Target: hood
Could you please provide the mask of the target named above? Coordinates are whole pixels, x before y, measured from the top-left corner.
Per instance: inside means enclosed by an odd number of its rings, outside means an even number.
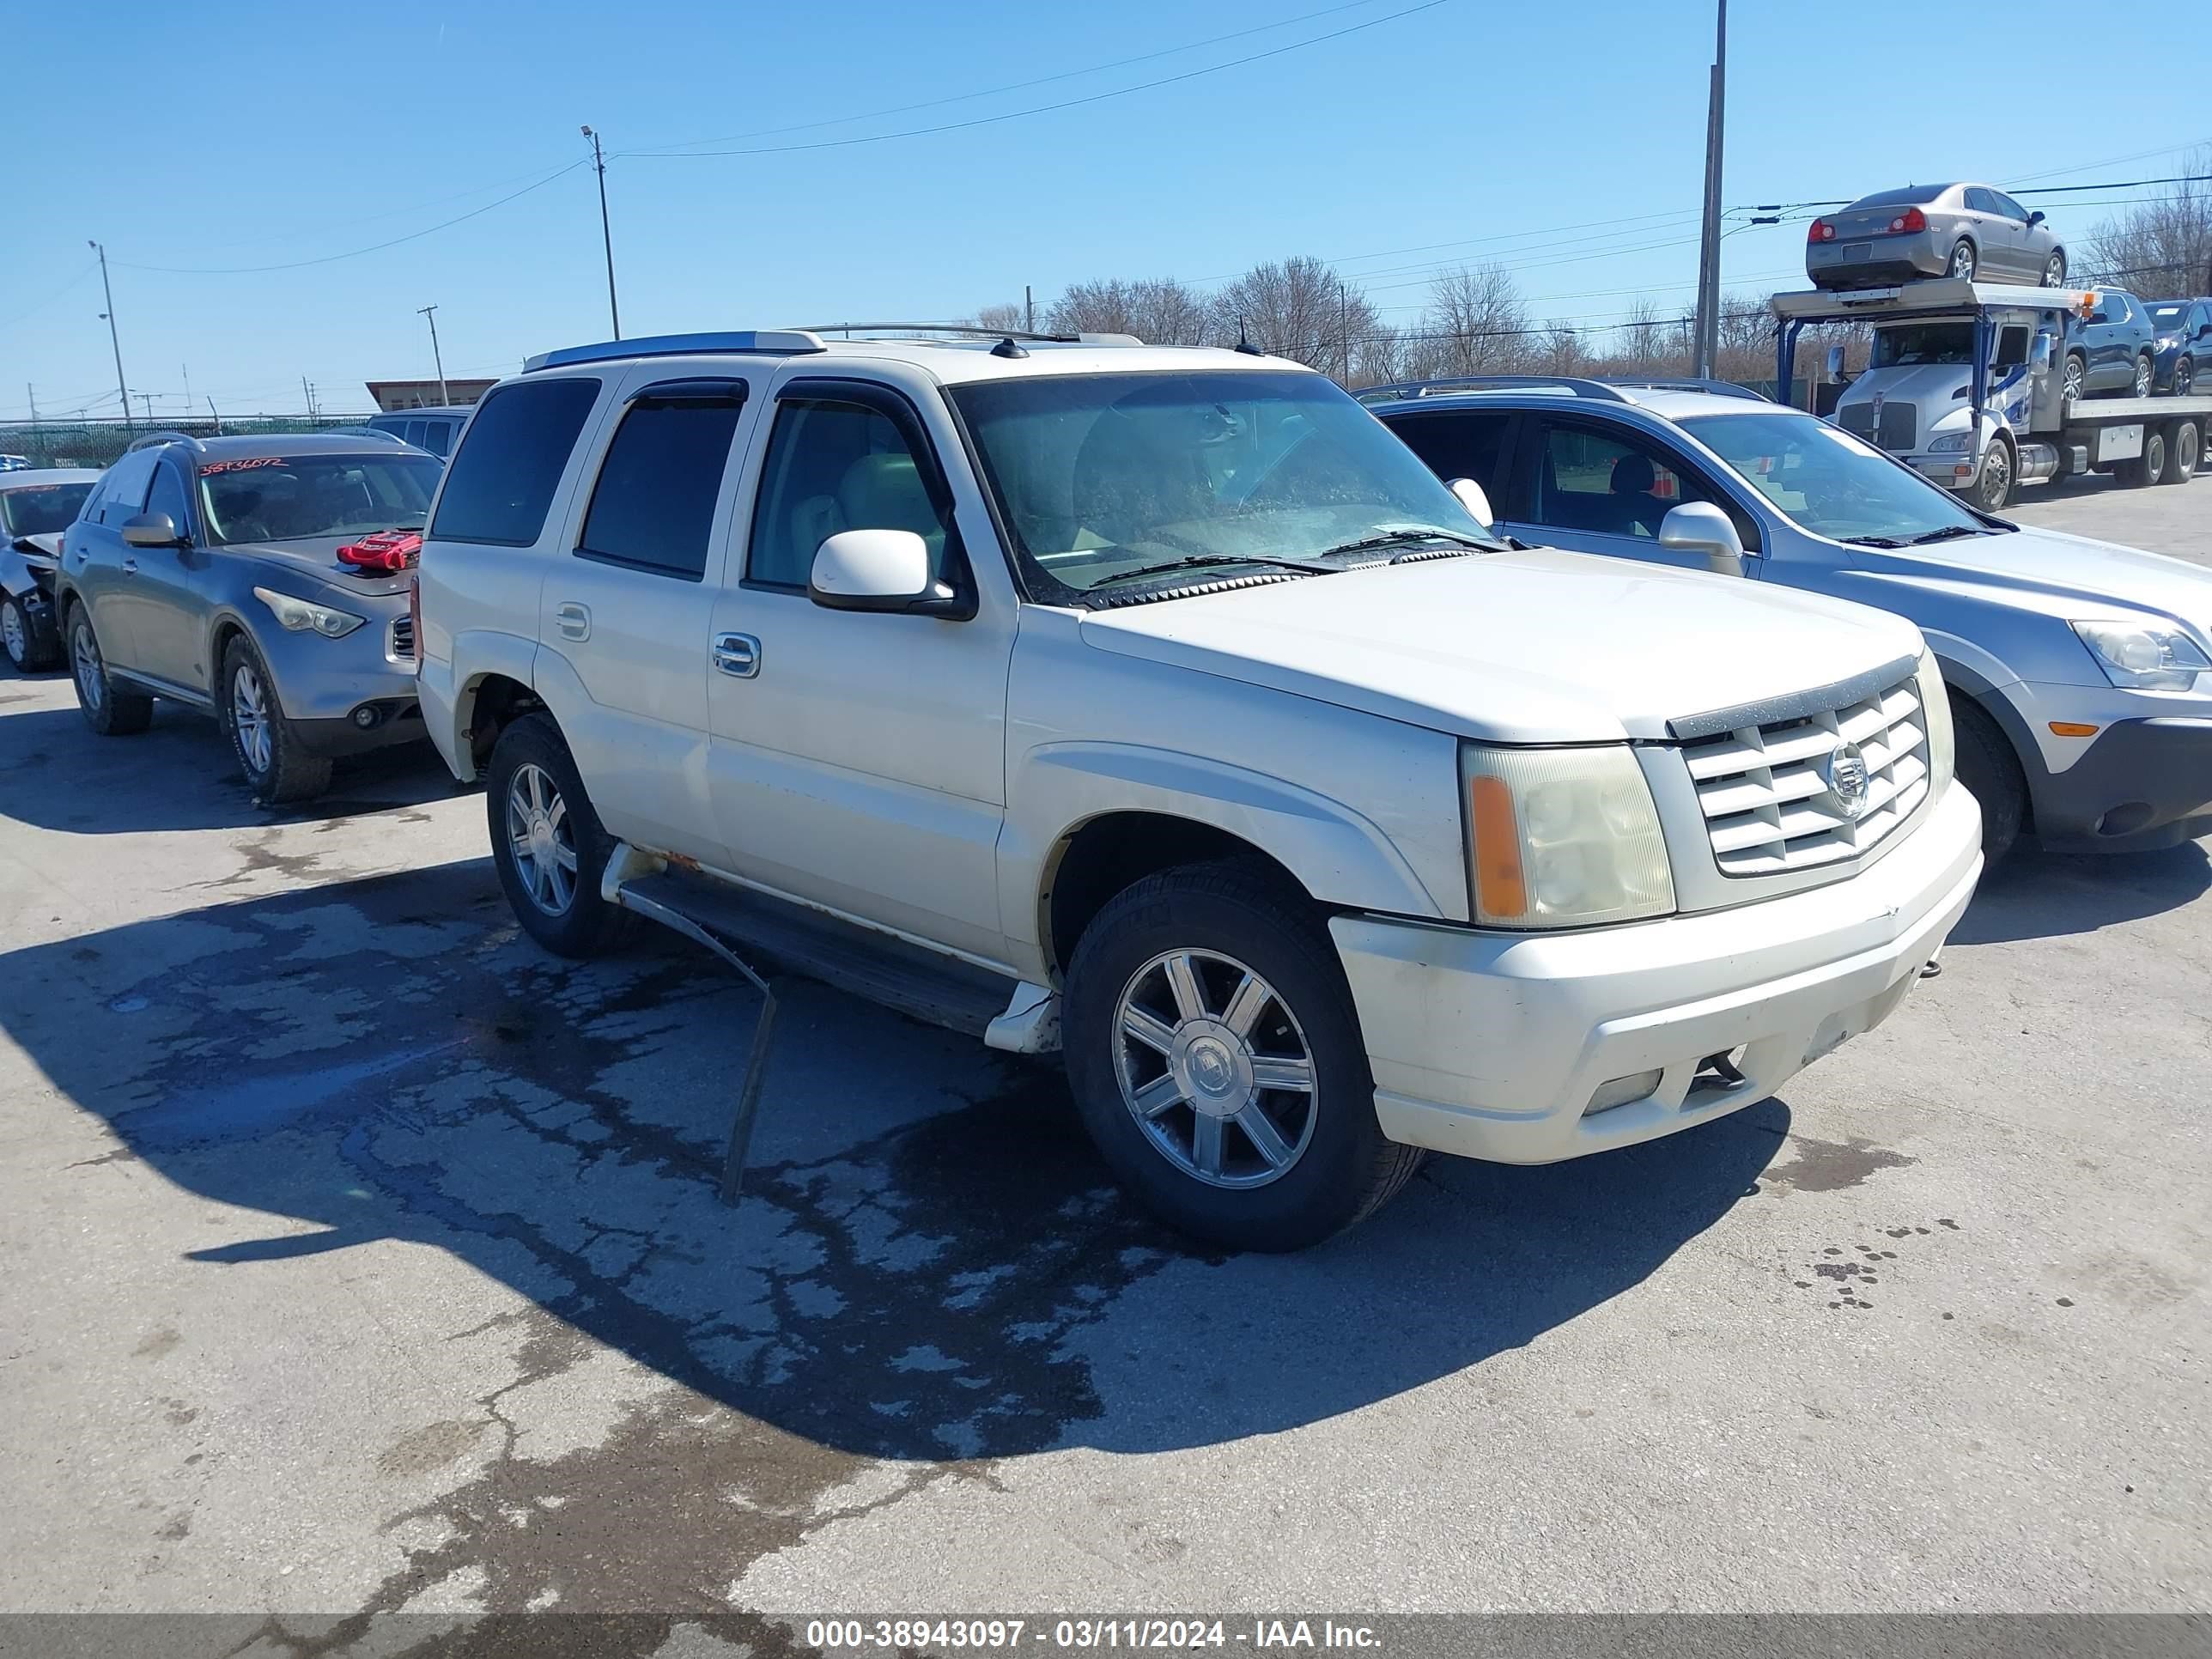
[[[1951,406],[1965,409],[1971,405],[1972,366],[1952,362],[1870,368],[1851,383],[1838,404],[1869,403],[1878,392],[1885,401],[1908,401],[1925,409],[1935,405],[1938,414]]]
[[[1981,595],[1997,586],[2021,607],[2070,621],[2142,611],[2185,624],[2201,638],[2212,641],[2212,570],[2184,560],[2052,531],[2024,527],[2013,532],[1965,538],[1911,550],[1848,549],[1853,566],[1873,574],[1943,586],[1966,585]]]
[[[337,561],[337,550],[362,538],[357,533],[346,536],[291,539],[277,542],[225,544],[224,551],[234,557],[247,559],[285,572],[311,575],[345,595],[370,598],[406,595],[411,573],[367,573]]]
[[[1665,738],[1668,720],[1822,686],[1919,653],[1918,630],[1899,617],[1843,601],[1768,588],[1742,579],[1544,549],[1388,566],[1088,613],[1081,626],[1086,644],[1476,738],[1515,744]]]
[[[54,532],[32,534],[14,538],[10,544],[30,562],[40,568],[52,568],[60,556],[64,532]]]

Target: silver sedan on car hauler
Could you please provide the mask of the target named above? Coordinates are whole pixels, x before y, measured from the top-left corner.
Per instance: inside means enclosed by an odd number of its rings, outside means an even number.
[[[1902,187],[1872,194],[1812,221],[1807,235],[1807,274],[1817,286],[1832,289],[1868,287],[1945,276],[1961,280],[2016,280],[2056,289],[2063,283],[2068,267],[2066,251],[2040,211],[2032,211],[1993,186],[1966,183]]]
[[[307,799],[326,787],[333,757],[421,738],[405,546],[421,527],[441,470],[436,459],[379,438],[299,434],[200,440],[170,433],[142,440],[106,472],[64,536],[57,599],[79,701],[88,723],[103,736],[143,732],[157,696],[214,715],[224,727],[248,783],[264,803]]]

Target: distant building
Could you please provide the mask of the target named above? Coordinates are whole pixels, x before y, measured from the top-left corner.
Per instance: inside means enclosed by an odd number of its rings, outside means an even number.
[[[448,379],[443,383],[445,396],[441,396],[441,382],[434,379],[376,381],[364,383],[380,413],[418,408],[474,404],[497,382],[493,379]]]

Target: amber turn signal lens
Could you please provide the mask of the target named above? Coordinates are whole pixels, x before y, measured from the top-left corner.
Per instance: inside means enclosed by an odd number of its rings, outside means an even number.
[[[1475,870],[1481,909],[1486,915],[1501,920],[1524,916],[1528,908],[1526,881],[1520,856],[1518,831],[1511,789],[1504,779],[1479,775],[1470,781],[1470,799],[1474,828]]]
[[[2085,738],[2094,736],[2101,728],[2094,724],[2059,721],[2051,721],[2048,728],[2054,735],[2069,738]]]

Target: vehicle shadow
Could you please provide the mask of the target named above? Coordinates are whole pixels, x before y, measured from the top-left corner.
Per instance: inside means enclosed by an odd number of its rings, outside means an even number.
[[[428,742],[400,745],[339,761],[325,796],[283,807],[263,807],[252,799],[224,733],[210,718],[157,701],[149,730],[130,738],[103,738],[90,731],[76,707],[11,708],[0,691],[0,817],[47,830],[92,835],[240,827],[328,820],[441,799],[459,789]]]
[[[1057,1067],[1013,1060],[801,981],[782,982],[783,1011],[744,1199],[733,1211],[714,1195],[723,1136],[757,1005],[752,994],[685,942],[655,932],[623,958],[584,965],[547,957],[512,927],[488,860],[477,860],[149,921],[0,956],[0,977],[46,994],[0,1001],[0,1024],[68,1100],[106,1121],[119,1145],[52,1178],[97,1182],[108,1163],[139,1159],[188,1192],[240,1208],[238,1237],[187,1258],[270,1295],[290,1260],[389,1238],[442,1248],[531,1299],[576,1361],[574,1331],[757,1421],[842,1454],[937,1462],[1081,1444],[1133,1452],[1212,1443],[1295,1427],[1407,1391],[1529,1341],[1640,1282],[1757,1187],[1790,1122],[1778,1100],[1667,1141],[1553,1168],[1511,1169],[1439,1158],[1383,1213],[1343,1238],[1295,1258],[1198,1252],[1122,1200],[1079,1126]]]
[[[2203,842],[2193,842],[2157,852],[2113,855],[2060,855],[2023,844],[1984,878],[1950,944],[1976,945],[2081,933],[2183,908],[2212,888],[2212,865]]]

